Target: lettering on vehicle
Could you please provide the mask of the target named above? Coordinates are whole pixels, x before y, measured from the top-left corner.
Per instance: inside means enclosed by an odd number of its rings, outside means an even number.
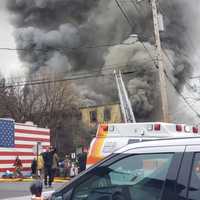
[[[103,153],[111,153],[116,150],[117,144],[116,142],[106,142],[104,145],[103,149]]]

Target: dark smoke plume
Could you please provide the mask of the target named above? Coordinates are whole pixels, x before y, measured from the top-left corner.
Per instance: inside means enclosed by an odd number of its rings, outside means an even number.
[[[157,70],[148,54],[140,42],[144,42],[153,57],[155,57],[155,51],[151,8],[148,1],[142,1],[139,5],[133,0],[119,3],[127,14],[131,22],[131,28],[113,0],[8,0],[7,7],[11,14],[11,18],[12,22],[16,28],[15,35],[17,47],[21,49],[27,49],[27,51],[19,51],[19,55],[22,61],[30,66],[30,73],[40,70],[45,67],[57,72],[62,72],[64,73],[78,71],[106,70],[108,65],[116,64],[116,67],[125,64],[132,70],[137,71],[134,75],[126,78],[128,88],[135,112],[139,117],[148,118],[149,114],[153,113],[159,91],[157,85]],[[187,32],[191,25],[189,22],[193,21],[191,13],[197,13],[197,8],[195,5],[195,0],[179,0],[160,0],[160,10],[164,17],[165,30],[161,35],[163,47],[168,56],[163,56],[167,66],[167,72],[176,86],[181,89],[185,79],[191,70],[190,56],[192,52],[188,45]],[[107,79],[103,81],[91,81],[84,86],[79,86],[78,89],[83,99],[83,103],[90,105],[116,99],[116,94],[113,90],[113,84],[114,80]],[[114,47],[105,47],[89,49],[79,47],[89,46],[93,46],[101,44],[111,44],[118,43],[121,45]],[[127,37],[131,34],[138,34],[138,41],[130,42],[133,40]],[[131,44],[125,45],[128,40]]]

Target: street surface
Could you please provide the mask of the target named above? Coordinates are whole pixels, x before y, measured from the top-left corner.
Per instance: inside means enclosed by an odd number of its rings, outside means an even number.
[[[10,199],[10,198],[14,200],[16,198],[16,200],[18,199],[15,197],[28,196],[30,195],[30,191],[29,188],[31,184],[31,182],[25,182],[27,183],[22,182],[19,182],[15,183],[0,183],[0,199]],[[53,186],[53,188],[49,189],[45,189],[42,191],[51,191],[56,189],[65,183],[54,183]],[[23,198],[18,198],[20,199],[23,200]]]

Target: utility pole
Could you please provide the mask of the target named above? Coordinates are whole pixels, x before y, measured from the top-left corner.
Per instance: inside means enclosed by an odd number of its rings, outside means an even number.
[[[159,78],[161,95],[161,99],[163,119],[164,122],[169,122],[168,104],[167,91],[167,87],[165,73],[165,69],[163,63],[162,51],[160,37],[159,26],[158,15],[157,6],[158,0],[151,0],[151,2],[153,17],[154,30],[156,46],[157,61],[159,69]]]

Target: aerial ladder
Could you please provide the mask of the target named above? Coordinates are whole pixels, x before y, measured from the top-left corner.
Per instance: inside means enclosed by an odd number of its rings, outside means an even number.
[[[116,81],[118,91],[118,95],[120,100],[120,104],[123,117],[125,123],[136,123],[135,117],[132,108],[131,103],[129,99],[128,95],[124,82],[122,78],[122,74],[120,70],[117,73],[115,69],[114,74]]]

